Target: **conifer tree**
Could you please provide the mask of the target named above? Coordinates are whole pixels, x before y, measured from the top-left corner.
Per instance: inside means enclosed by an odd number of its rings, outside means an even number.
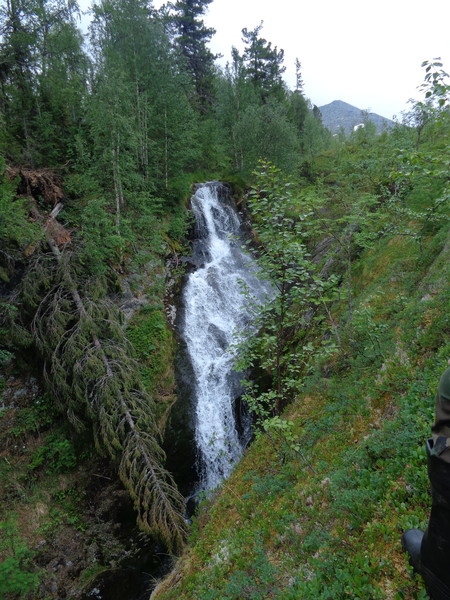
[[[207,44],[215,32],[214,28],[207,28],[201,19],[212,0],[179,0],[174,4],[175,12],[172,20],[176,36],[176,44],[185,62],[185,66],[192,79],[195,91],[196,103],[203,115],[211,108],[214,98],[213,83],[215,55],[208,49]]]
[[[304,85],[302,76],[301,71],[301,64],[298,58],[297,57],[295,62],[296,74],[296,86],[295,91],[302,94],[303,92]]]
[[[263,25],[263,21],[256,28],[250,31],[245,27],[242,31],[242,39],[246,46],[243,55],[247,76],[253,83],[259,94],[263,103],[267,102],[269,97],[275,97],[282,99],[284,94],[284,90],[282,78],[285,68],[283,65],[284,57],[284,51],[272,47],[271,43],[259,36]]]
[[[171,476],[164,467],[165,456],[159,444],[159,434],[153,412],[153,401],[143,388],[137,364],[132,357],[132,351],[123,333],[118,310],[112,302],[99,295],[99,279],[84,278],[77,255],[69,251],[61,252],[52,236],[48,232],[47,239],[53,255],[39,255],[32,262],[21,284],[21,323],[12,323],[12,333],[21,339],[31,340],[28,331],[45,361],[45,376],[54,398],[73,426],[80,431],[91,425],[98,450],[112,459],[118,466],[119,475],[134,501],[139,525],[145,532],[159,537],[171,551],[178,551],[183,546],[187,529],[184,513],[184,501]]]
[[[115,208],[118,218],[127,198],[167,192],[171,182],[191,159],[194,146],[192,141],[194,116],[183,89],[184,79],[177,68],[168,38],[159,19],[151,15],[148,0],[104,1],[94,6],[94,18],[91,30],[91,40],[95,61],[93,91],[87,116],[90,140],[89,146],[93,151],[96,176],[113,195]]]

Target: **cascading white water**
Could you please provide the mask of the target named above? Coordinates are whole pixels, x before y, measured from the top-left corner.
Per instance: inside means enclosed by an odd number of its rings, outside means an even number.
[[[233,371],[234,352],[230,345],[236,342],[236,334],[248,327],[251,317],[247,298],[242,292],[242,282],[255,300],[260,302],[268,291],[267,283],[257,280],[254,260],[240,248],[240,224],[238,216],[232,206],[219,199],[223,184],[212,182],[199,187],[192,199],[192,206],[196,219],[198,237],[194,249],[194,256],[201,266],[189,276],[183,292],[184,318],[181,334],[185,341],[193,372],[194,380],[192,386],[195,438],[199,455],[200,487],[204,490],[211,490],[230,474],[232,468],[242,453],[242,444],[237,431],[233,404],[242,392],[239,381],[241,377]]]

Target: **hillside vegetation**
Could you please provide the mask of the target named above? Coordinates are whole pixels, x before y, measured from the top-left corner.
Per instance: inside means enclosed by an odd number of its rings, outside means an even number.
[[[249,391],[249,400],[260,426],[255,439],[230,479],[202,504],[194,521],[190,544],[170,575],[154,592],[151,599],[286,599],[311,598],[407,599],[427,597],[420,578],[414,577],[400,546],[401,532],[412,527],[426,527],[430,503],[424,446],[433,419],[435,389],[450,354],[449,335],[450,279],[448,114],[436,114],[417,150],[414,131],[400,131],[370,140],[362,130],[345,146],[321,156],[315,163],[314,182],[288,183],[274,167],[261,165],[255,195],[248,200],[262,247],[262,262],[276,270],[279,296],[258,338],[252,341],[249,362],[271,372],[272,387]],[[297,256],[297,273],[293,273],[293,255]],[[307,289],[297,288],[299,279]],[[281,415],[279,407],[289,401]]]
[[[0,331],[0,596],[8,599],[87,599],[100,587],[103,595],[140,596],[152,586],[151,578],[169,570],[169,556],[181,555],[173,573],[154,595],[163,598],[424,598],[421,581],[412,579],[398,545],[403,528],[425,523],[429,503],[423,448],[432,418],[434,388],[448,355],[449,85],[439,60],[425,64],[424,102],[414,102],[404,124],[379,136],[370,122],[347,138],[333,139],[304,93],[299,60],[295,91],[283,83],[283,53],[262,37],[261,26],[242,30],[244,52],[233,50],[231,63],[219,70],[207,45],[213,34],[201,20],[211,0],[179,0],[157,12],[148,0],[101,0],[93,6],[88,48],[77,26],[77,2],[43,0],[38,2],[9,2],[0,11]],[[186,522],[184,500],[166,464],[163,433],[176,397],[174,366],[177,344],[170,320],[186,269],[191,221],[188,206],[192,183],[213,177],[229,182],[253,229],[249,247],[279,292],[260,315],[258,332],[239,345],[239,367],[248,373],[245,398],[254,416],[255,439],[232,477],[201,506],[192,527]]]

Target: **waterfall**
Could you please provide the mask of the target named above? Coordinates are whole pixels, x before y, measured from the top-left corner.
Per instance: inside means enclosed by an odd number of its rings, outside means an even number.
[[[234,353],[232,345],[236,343],[236,335],[243,331],[250,335],[252,312],[249,307],[249,296],[260,303],[268,291],[267,283],[258,280],[255,274],[256,267],[252,258],[241,249],[242,231],[238,215],[224,193],[226,187],[216,181],[199,186],[192,200],[192,207],[196,220],[197,238],[194,244],[194,259],[198,267],[189,277],[184,288],[182,300],[184,317],[180,333],[186,344],[187,354],[192,367],[192,383],[191,387],[195,442],[197,448],[200,478],[200,489],[209,490],[215,487],[227,476],[242,453],[244,441],[238,431],[234,404],[242,393],[240,380],[243,376],[233,371]],[[243,283],[247,290],[247,295],[242,293]],[[248,422],[244,430],[249,428]]]

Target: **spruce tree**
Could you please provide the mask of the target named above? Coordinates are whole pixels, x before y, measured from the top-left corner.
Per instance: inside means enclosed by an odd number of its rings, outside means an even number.
[[[276,97],[282,100],[284,93],[284,88],[282,78],[285,68],[283,65],[284,57],[284,51],[273,48],[270,42],[259,36],[263,25],[263,21],[256,28],[250,31],[246,27],[242,31],[242,39],[246,46],[243,54],[247,76],[253,83],[259,94],[263,103],[267,102],[270,97]]]
[[[159,444],[159,433],[153,412],[154,403],[143,387],[137,364],[132,357],[132,350],[123,333],[117,307],[109,300],[96,296],[96,280],[82,278],[78,257],[69,251],[61,252],[49,233],[47,239],[53,254],[53,261],[48,255],[37,257],[31,265],[22,282],[22,314],[33,314],[30,327],[33,340],[45,361],[45,375],[53,396],[74,427],[81,432],[91,423],[97,449],[117,463],[120,478],[134,500],[138,523],[145,532],[159,537],[171,551],[180,550],[185,541],[187,526],[184,516],[184,501],[171,476],[164,467],[165,456]],[[17,325],[12,327],[20,337],[28,337],[27,330]]]
[[[192,79],[195,91],[195,102],[202,114],[206,114],[213,104],[214,97],[213,80],[215,55],[208,49],[207,44],[215,32],[215,30],[204,25],[202,18],[212,0],[178,0],[175,4],[175,13],[172,20],[176,36],[176,44],[185,62],[185,66]]]

